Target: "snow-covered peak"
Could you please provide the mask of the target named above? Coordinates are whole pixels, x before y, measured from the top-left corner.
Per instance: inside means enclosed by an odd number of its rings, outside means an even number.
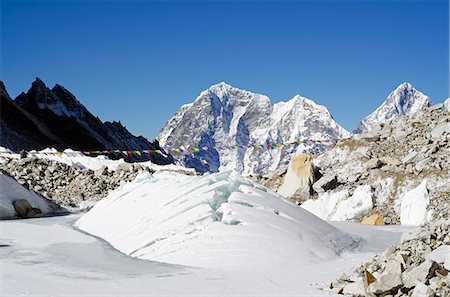
[[[298,95],[286,102],[272,103],[269,97],[234,87],[222,82],[212,86],[201,93],[193,103],[185,105],[171,118],[156,137],[164,147],[173,148],[187,145],[212,147],[233,146],[237,145],[243,148],[253,144],[280,143],[298,141],[307,137],[312,137],[316,139],[333,139],[348,136],[348,132],[335,122],[327,108],[305,97]],[[235,169],[247,175],[254,174],[263,174],[286,164],[291,154],[296,151],[278,150],[273,150],[271,155],[266,152],[263,156],[259,156],[260,152],[256,152],[251,149],[244,149],[233,152],[219,149],[219,152],[207,153],[212,155],[204,156],[204,162],[200,164],[199,157],[184,163],[188,166],[193,166],[200,171],[213,171],[229,169]]]
[[[430,106],[431,102],[430,98],[413,87],[411,83],[405,82],[398,86],[395,90],[391,92],[383,103],[371,114],[362,120],[355,132],[358,133],[368,132],[374,124],[386,122],[397,116],[412,114],[420,110]]]

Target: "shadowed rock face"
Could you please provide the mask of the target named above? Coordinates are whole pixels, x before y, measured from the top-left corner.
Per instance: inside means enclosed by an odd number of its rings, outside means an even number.
[[[48,147],[54,147],[60,149],[93,150],[117,149],[124,150],[161,149],[157,141],[151,142],[141,136],[137,137],[133,135],[119,122],[103,122],[91,113],[66,89],[58,84],[50,90],[41,79],[36,78],[27,93],[22,93],[13,101],[9,96],[2,82],[0,86],[2,108],[0,117],[1,131],[0,145],[16,150],[23,150],[42,149]],[[142,160],[150,160],[157,164],[166,164],[173,163],[172,156],[146,155],[138,158]],[[135,161],[135,156],[129,161]]]

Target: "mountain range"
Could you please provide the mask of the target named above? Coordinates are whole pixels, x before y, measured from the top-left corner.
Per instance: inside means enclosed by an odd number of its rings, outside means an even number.
[[[343,128],[335,121],[327,108],[297,94],[286,102],[272,103],[267,96],[239,89],[222,82],[212,86],[203,92],[191,103],[183,105],[160,131],[157,137],[163,147],[179,147],[185,145],[196,147],[217,147],[213,150],[201,150],[190,155],[186,155],[182,161],[185,166],[194,168],[198,171],[217,171],[229,169],[235,169],[246,175],[265,175],[278,168],[287,166],[291,156],[298,152],[318,152],[336,139],[350,137],[351,133]],[[367,117],[363,119],[354,133],[361,133],[369,131],[371,125],[387,121],[396,116],[412,113],[431,104],[429,97],[418,91],[406,82],[396,88],[379,108]],[[269,149],[252,148],[252,144],[288,143],[306,140],[325,140],[327,142],[303,143],[297,146],[286,145]],[[240,146],[240,150],[231,150],[226,147]]]
[[[48,88],[42,80],[36,78],[27,93],[22,93],[13,100],[10,97],[3,82],[0,82],[0,145],[15,150],[37,150],[49,147],[54,147],[61,150],[68,148],[85,151],[90,150],[109,150],[118,149],[123,150],[160,149],[158,141],[150,142],[142,136],[135,137],[119,122],[103,122],[78,101],[75,96],[62,86],[57,84],[52,89]],[[152,155],[146,154],[138,160],[149,159],[156,164],[166,164],[173,163],[172,156]],[[125,157],[118,153],[117,157]]]
[[[203,148],[189,154],[175,155],[179,162],[186,167],[194,168],[199,172],[215,172],[223,170],[235,169],[245,175],[266,175],[279,168],[286,167],[292,155],[298,152],[320,152],[337,139],[368,132],[374,124],[385,122],[397,116],[410,114],[431,105],[430,98],[414,88],[410,83],[403,83],[390,93],[380,107],[361,121],[356,130],[351,133],[338,124],[326,107],[300,95],[296,95],[287,101],[274,103],[266,96],[237,88],[223,82],[213,85],[199,94],[193,102],[183,105],[168,121],[158,134],[155,141],[151,142],[142,136],[134,136],[119,122],[103,122],[86,109],[67,89],[57,84],[50,90],[38,77],[26,93],[22,93],[13,100],[9,96],[3,83],[0,81],[0,145],[15,150],[27,150],[54,147],[59,149],[70,148],[77,150],[107,150],[111,149],[134,150],[188,148]],[[158,164],[165,164],[174,162],[173,156],[150,155],[151,160]],[[283,145],[266,148],[277,143]],[[316,141],[304,143],[305,139]],[[265,149],[256,145],[266,145]],[[236,145],[240,149],[233,149]]]

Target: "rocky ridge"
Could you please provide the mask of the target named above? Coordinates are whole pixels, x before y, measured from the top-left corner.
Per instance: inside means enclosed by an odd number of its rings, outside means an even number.
[[[0,81],[0,131],[0,145],[16,151],[25,150],[40,150],[45,148],[52,147],[62,150],[69,148],[82,151],[99,150],[152,150],[161,149],[157,141],[150,142],[142,136],[135,136],[128,131],[126,127],[119,122],[103,122],[95,116],[70,92],[62,86],[57,84],[52,88],[47,87],[41,79],[37,78],[26,93],[22,93],[13,100],[10,97],[4,84]],[[150,160],[156,164],[162,165],[174,163],[171,155],[147,154],[140,156],[127,157],[120,154],[114,155],[111,157],[125,158],[129,161],[143,161]]]
[[[110,191],[115,189],[122,183],[133,180],[141,171],[154,172],[147,167],[137,164],[123,163],[119,165],[116,170],[110,171],[105,166],[95,171],[88,169],[81,169],[59,162],[51,160],[34,158],[25,158],[18,160],[11,160],[4,163],[0,164],[0,169],[3,173],[12,177],[25,187],[62,207],[77,209],[82,208],[90,203],[95,202],[106,196]]]

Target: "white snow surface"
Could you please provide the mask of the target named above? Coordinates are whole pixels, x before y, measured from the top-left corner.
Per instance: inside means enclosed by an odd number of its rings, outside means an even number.
[[[427,180],[424,180],[420,185],[404,194],[403,197],[400,197],[401,201],[400,208],[400,220],[401,224],[406,225],[410,225],[419,226],[431,220],[432,212],[427,210],[430,200],[428,194],[427,184]]]
[[[42,210],[43,214],[48,214],[52,211],[45,199],[41,197],[35,193],[27,189],[21,185],[14,179],[1,173],[0,174],[0,220],[5,219],[14,218],[16,214],[13,204],[15,200],[21,199],[25,199],[29,201],[31,206]]]
[[[202,171],[219,171],[236,170],[244,175],[262,174],[266,175],[271,171],[288,165],[290,157],[296,153],[310,150],[319,146],[311,144],[302,144],[296,147],[289,145],[268,150],[254,147],[247,148],[247,145],[273,143],[288,143],[306,139],[319,140],[330,140],[349,136],[349,132],[340,126],[333,118],[327,108],[307,98],[297,95],[287,102],[272,103],[269,97],[236,88],[222,82],[213,86],[202,92],[192,103],[183,105],[179,111],[169,120],[156,137],[162,146],[168,148],[176,148],[184,146],[199,147],[221,147],[239,145],[243,147],[239,150],[219,149],[218,156],[212,153],[204,151],[200,153],[201,162],[194,162],[188,159],[184,164]],[[206,162],[208,169],[204,166]]]
[[[361,133],[369,131],[373,125],[386,122],[397,116],[412,114],[431,105],[431,101],[429,97],[416,89],[408,82],[404,82],[398,86],[395,90],[390,93],[383,103],[372,113],[361,121],[356,131],[357,133]]]
[[[278,273],[289,267],[335,258],[342,252],[352,247],[355,243],[351,237],[264,187],[242,178],[235,172],[226,172],[201,176],[188,176],[171,172],[158,172],[152,175],[144,173],[140,175],[132,182],[124,184],[99,202],[75,224],[82,230],[105,240],[118,250],[133,257],[167,263],[209,268],[245,271]]]
[[[32,156],[43,159],[47,159],[57,161],[83,170],[84,169],[97,170],[104,167],[111,171],[116,171],[121,164],[127,163],[122,159],[114,160],[110,159],[106,156],[102,155],[94,157],[87,156],[70,149],[63,150],[62,154],[58,154],[58,150],[54,148],[47,148],[36,152],[35,150],[28,152]],[[155,164],[150,161],[144,162],[136,162],[136,163],[147,167],[156,171],[177,171],[189,173],[195,173],[194,169],[173,164],[163,165],[159,165]],[[11,155],[8,149],[0,146],[0,156],[4,155],[5,156],[13,157],[16,159],[20,159],[20,154],[15,154]]]
[[[352,221],[361,219],[369,213],[373,207],[373,202],[374,196],[371,187],[367,185],[362,186],[358,186],[351,197],[346,190],[332,193],[323,193],[319,195],[318,199],[314,200],[307,200],[300,206],[308,211],[325,220],[332,221]]]
[[[112,160],[103,155],[95,157],[92,157],[80,154],[70,149],[67,149],[62,152],[62,154],[57,154],[58,151],[54,148],[47,148],[40,151],[30,151],[29,153],[37,158],[53,160],[72,166],[82,169],[86,169],[95,170],[99,169],[105,166],[110,170],[115,170],[121,164],[126,162],[122,159],[116,160]]]
[[[0,284],[2,296],[59,296],[66,295],[87,297],[92,296],[202,296],[281,296],[318,297],[337,296],[330,292],[320,289],[323,283],[333,280],[344,272],[349,275],[357,265],[368,260],[391,245],[399,243],[401,234],[408,227],[400,226],[380,226],[374,227],[345,222],[333,222],[336,227],[361,239],[358,248],[344,253],[332,260],[312,263],[299,266],[289,265],[280,273],[278,269],[249,273],[245,271],[236,271],[187,267],[131,258],[117,251],[104,241],[71,227],[81,214],[74,215],[53,217],[43,219],[9,220],[0,221],[0,254],[2,273]],[[228,259],[234,259],[231,251]]]

